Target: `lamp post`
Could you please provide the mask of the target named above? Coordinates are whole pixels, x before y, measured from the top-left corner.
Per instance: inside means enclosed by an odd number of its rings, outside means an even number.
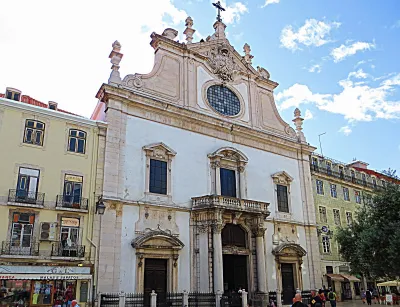
[[[92,297],[93,303],[95,300],[95,296],[97,300],[96,289],[97,286],[98,288],[98,276],[99,264],[100,244],[101,240],[102,222],[102,218],[105,212],[106,207],[103,201],[103,199],[102,195],[100,195],[96,203],[95,209],[95,213],[100,216],[99,231],[99,238],[97,244],[96,254],[95,261],[95,274],[96,288],[93,284],[93,293]]]

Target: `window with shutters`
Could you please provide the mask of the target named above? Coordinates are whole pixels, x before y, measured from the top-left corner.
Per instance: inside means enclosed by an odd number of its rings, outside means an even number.
[[[340,214],[340,210],[338,209],[333,209],[333,213],[335,225],[340,226],[341,224]]]
[[[167,193],[167,162],[153,159],[150,159],[150,173],[149,190],[151,193],[162,194],[166,195]]]
[[[29,144],[40,146],[43,146],[44,134],[45,128],[45,124],[39,121],[30,119],[27,119],[25,123],[25,127],[24,138],[23,142]]]
[[[277,211],[283,213],[279,216],[282,218],[286,218],[290,216],[284,213],[292,213],[291,207],[291,203],[290,198],[291,200],[290,191],[291,183],[293,179],[286,171],[282,171],[272,175],[273,180],[275,184],[276,195],[277,205]]]
[[[235,171],[230,169],[220,168],[220,172],[221,190],[221,195],[224,196],[236,197],[236,175]]]
[[[320,206],[319,209],[320,216],[320,220],[322,223],[326,223],[327,221],[326,207]]]

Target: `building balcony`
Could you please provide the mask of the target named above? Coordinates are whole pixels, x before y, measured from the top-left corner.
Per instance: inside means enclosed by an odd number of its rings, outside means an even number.
[[[45,193],[33,192],[22,190],[11,189],[9,190],[8,201],[10,203],[16,203],[30,205],[39,206],[43,206],[44,204]]]
[[[317,173],[349,182],[355,184],[366,187],[367,188],[379,191],[384,189],[384,187],[380,186],[374,184],[354,177],[347,175],[343,172],[338,172],[331,170],[333,169],[326,168],[316,165],[311,164],[310,167],[312,173]]]
[[[269,203],[251,200],[243,199],[233,197],[214,195],[205,195],[207,196],[196,197],[192,198],[192,203],[193,209],[216,208],[228,209],[228,210],[245,212],[254,213],[259,213],[264,214],[268,216],[270,213],[268,210]]]
[[[23,241],[21,246],[20,242],[16,241],[12,242],[10,241],[4,241],[2,242],[1,251],[1,255],[4,256],[39,256],[39,243],[37,242],[31,242],[26,244],[25,245]]]
[[[65,195],[57,195],[56,206],[57,209],[73,209],[84,210],[88,210],[88,199],[86,198],[77,197]]]
[[[82,245],[64,246],[62,243],[58,242],[59,243],[55,243],[52,245],[51,256],[53,257],[74,258],[84,258],[85,254],[85,247],[86,246]]]

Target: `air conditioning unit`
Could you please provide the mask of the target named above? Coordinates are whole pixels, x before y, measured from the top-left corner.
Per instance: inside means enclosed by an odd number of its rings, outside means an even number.
[[[40,240],[43,241],[52,241],[56,240],[56,235],[57,223],[42,222],[41,224],[40,233]]]

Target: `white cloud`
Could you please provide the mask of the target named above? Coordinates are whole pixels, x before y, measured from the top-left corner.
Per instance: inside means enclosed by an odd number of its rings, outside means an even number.
[[[366,79],[369,75],[366,73],[361,69],[357,70],[359,71],[354,72],[350,72],[348,76],[349,80],[352,76],[353,77],[357,79]]]
[[[51,100],[58,102],[59,107],[89,117],[97,101],[95,96],[102,83],[108,80],[111,65],[108,56],[112,48],[111,44],[117,39],[121,44],[124,55],[120,69],[122,77],[130,73],[147,73],[151,71],[154,61],[154,52],[149,44],[151,32],[161,33],[166,27],[173,27],[182,32],[187,13],[174,5],[172,0],[149,0],[144,3],[130,0],[117,0],[112,3],[104,0],[88,0],[84,1],[74,0],[56,3],[51,0],[36,2],[28,0],[4,1],[0,11],[0,40],[2,44],[0,51],[0,92],[4,92],[6,86],[16,87],[26,94],[44,102]],[[15,16],[9,12],[18,12],[18,22],[15,21]],[[10,49],[12,51],[15,61],[10,61]]]
[[[226,0],[220,0],[221,4],[225,9],[225,11],[221,13],[223,22],[226,24],[232,24],[236,22],[239,22],[240,18],[244,13],[248,13],[248,9],[244,3],[240,2],[236,2],[228,6],[226,3]],[[211,0],[212,3],[215,0]]]
[[[277,4],[281,1],[279,0],[266,0],[264,5],[261,7],[263,8],[269,5],[273,4]]]
[[[339,131],[340,132],[344,134],[346,136],[350,135],[352,132],[351,128],[348,126],[344,126],[340,128]]]
[[[397,20],[391,27],[392,29],[396,28],[400,28],[400,20]]]
[[[348,78],[338,82],[342,89],[338,94],[324,94],[314,93],[305,85],[299,84],[295,84],[289,88],[277,94],[276,98],[280,109],[286,109],[294,107],[298,107],[302,104],[314,104],[318,109],[341,115],[350,122],[361,121],[371,121],[378,118],[385,119],[400,119],[400,101],[389,100],[393,93],[400,85],[400,74],[391,75],[375,86],[371,86],[360,82],[353,83],[349,78],[356,75],[363,76],[363,72],[350,73]]]
[[[307,109],[305,112],[304,118],[305,120],[309,120],[313,118],[313,115],[311,111]]]
[[[293,51],[300,49],[299,45],[312,46],[321,46],[331,41],[329,38],[330,32],[332,29],[340,27],[341,24],[338,22],[329,22],[319,21],[315,19],[307,19],[304,25],[296,30],[290,25],[287,26],[282,30],[280,40],[282,46]]]
[[[347,57],[353,55],[355,55],[358,51],[362,51],[369,50],[375,48],[375,43],[361,42],[356,42],[350,45],[346,45],[342,44],[341,46],[336,48],[331,51],[331,55],[334,59],[334,62],[339,62],[343,60]]]
[[[310,67],[308,69],[309,72],[313,72],[320,73],[322,70],[322,66],[320,64],[317,64],[313,65]]]

